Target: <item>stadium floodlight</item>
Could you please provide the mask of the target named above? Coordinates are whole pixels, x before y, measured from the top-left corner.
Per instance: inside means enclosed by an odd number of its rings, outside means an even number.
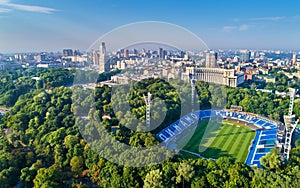
[[[191,98],[192,112],[194,112],[194,107],[195,93],[195,88],[196,80],[194,75],[193,74],[190,81],[191,81],[192,92],[191,90],[192,94],[191,92]]]
[[[143,95],[146,105],[146,124],[147,130],[150,130],[150,125],[151,121],[150,123],[151,113],[151,96],[152,96],[150,92],[148,92],[147,96]]]

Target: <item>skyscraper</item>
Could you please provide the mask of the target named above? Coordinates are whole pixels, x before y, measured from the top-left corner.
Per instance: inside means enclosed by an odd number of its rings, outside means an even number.
[[[250,57],[251,55],[250,51],[246,50],[241,50],[240,53],[240,58],[241,62],[249,62],[250,61]]]
[[[293,65],[296,65],[297,61],[297,54],[295,53],[293,53]]]
[[[105,42],[103,42],[100,44],[99,51],[99,72],[101,73],[105,72],[109,72],[109,67],[110,69],[109,65],[108,56],[107,58],[106,49]]]
[[[124,51],[124,58],[127,59],[129,58],[129,51],[130,50],[126,49]]]
[[[216,67],[217,65],[217,53],[213,51],[210,51],[206,53],[206,67]]]
[[[90,57],[92,61],[93,65],[98,66],[99,66],[99,52],[94,50],[93,49],[90,53]]]
[[[159,54],[158,54],[160,59],[163,59],[164,57],[164,52],[163,48],[159,48]]]

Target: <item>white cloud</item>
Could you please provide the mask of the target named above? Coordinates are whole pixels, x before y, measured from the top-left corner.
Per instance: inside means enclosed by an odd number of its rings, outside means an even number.
[[[45,7],[35,6],[26,5],[14,4],[9,4],[10,7],[15,9],[20,10],[32,12],[37,12],[50,14],[54,12],[56,10],[54,9]]]
[[[6,4],[10,2],[9,0],[0,0],[0,4]]]
[[[289,19],[291,18],[284,16],[275,16],[273,17],[264,17],[248,18],[237,18],[233,19],[234,22],[238,22],[253,21],[271,22],[282,21]]]
[[[19,10],[23,11],[34,12],[50,14],[56,11],[56,9],[45,7],[37,6],[27,5],[11,3],[11,1],[9,0],[0,0],[0,5],[11,9]],[[0,8],[0,13],[1,11],[2,8]],[[10,9],[5,9],[8,10]]]
[[[5,13],[10,11],[10,9],[2,8],[0,8],[0,13]]]
[[[239,29],[240,31],[244,31],[249,30],[250,26],[251,28],[252,26],[245,24],[241,25],[240,24]]]
[[[281,16],[282,17],[276,16],[278,17],[267,17],[253,18],[252,18],[248,20],[255,21],[276,21],[283,20],[287,17]]]
[[[229,32],[234,31],[246,31],[256,26],[253,25],[243,24],[242,25],[234,26],[225,26],[223,27],[223,31]]]
[[[228,26],[224,26],[222,30],[227,32],[238,31],[247,31],[251,29],[262,28],[263,28],[263,27],[259,25],[241,24],[243,25],[239,25],[233,26],[235,25]]]
[[[223,29],[224,31],[229,32],[234,30],[238,28],[235,26],[224,26]]]

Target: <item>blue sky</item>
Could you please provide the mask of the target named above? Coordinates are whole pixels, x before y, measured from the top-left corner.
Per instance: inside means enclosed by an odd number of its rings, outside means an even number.
[[[196,1],[168,0],[141,1],[135,0],[0,0],[0,52],[4,53],[11,52],[46,51],[60,51],[64,48],[72,48],[85,50],[96,40],[102,35],[117,27],[134,22],[149,21],[161,21],[176,24],[189,30],[201,38],[211,49],[234,49],[238,48],[257,49],[269,49],[300,50],[300,1],[295,0],[285,1],[263,1],[255,0],[251,1],[233,0],[200,0]]]

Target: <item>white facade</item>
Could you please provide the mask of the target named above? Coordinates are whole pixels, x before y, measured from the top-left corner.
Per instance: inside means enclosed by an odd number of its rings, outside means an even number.
[[[244,82],[244,74],[236,74],[234,69],[230,69],[212,68],[208,68],[186,67],[186,72],[182,74],[182,79],[185,80],[189,80],[191,75],[193,75],[196,80],[200,80],[202,81],[224,85],[232,87],[236,87]]]

